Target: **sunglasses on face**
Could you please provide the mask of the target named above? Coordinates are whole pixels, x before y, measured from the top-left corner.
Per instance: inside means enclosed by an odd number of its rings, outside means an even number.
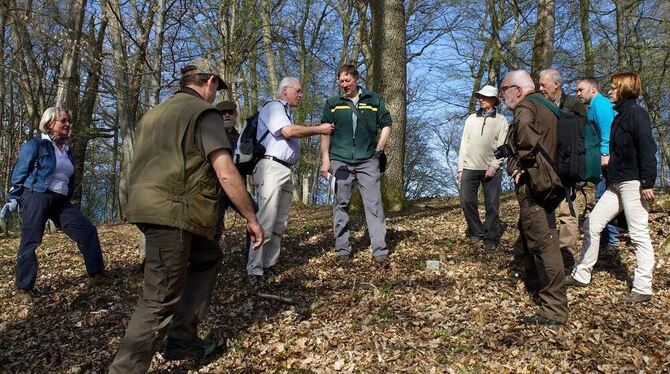
[[[235,114],[235,110],[229,109],[231,110],[222,110],[220,111],[222,115],[233,115]]]

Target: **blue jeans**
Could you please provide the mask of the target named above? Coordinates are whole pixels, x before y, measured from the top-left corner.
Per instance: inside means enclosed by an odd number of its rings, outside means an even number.
[[[618,247],[619,245],[619,241],[618,237],[619,233],[618,229],[615,225],[611,224],[607,224],[606,228],[601,235],[600,242],[600,247],[602,248],[608,246],[608,245]],[[605,177],[603,177],[596,186],[595,193],[595,197],[596,203],[603,195],[607,189],[607,183]]]

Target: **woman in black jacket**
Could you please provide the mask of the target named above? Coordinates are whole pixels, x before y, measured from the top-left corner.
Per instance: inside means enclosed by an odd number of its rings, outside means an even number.
[[[650,301],[652,293],[652,272],[654,264],[654,253],[648,227],[648,204],[654,197],[653,186],[657,175],[656,146],[652,133],[648,113],[635,102],[641,92],[641,83],[638,75],[634,73],[620,73],[613,76],[611,80],[610,99],[615,105],[614,109],[618,113],[612,123],[610,137],[610,155],[607,165],[608,188],[584,223],[584,236],[582,257],[579,263],[573,268],[571,276],[566,278],[566,284],[570,286],[586,286],[591,280],[591,271],[598,258],[600,235],[607,224],[623,210],[629,229],[630,237],[635,249],[636,257],[636,265],[631,293],[622,301],[634,303]]]

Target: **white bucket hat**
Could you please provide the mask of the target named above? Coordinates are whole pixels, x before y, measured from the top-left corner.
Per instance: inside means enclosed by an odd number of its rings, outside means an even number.
[[[480,89],[480,90],[476,92],[476,96],[494,97],[497,98],[498,96],[498,89],[490,85],[485,85],[485,86]]]

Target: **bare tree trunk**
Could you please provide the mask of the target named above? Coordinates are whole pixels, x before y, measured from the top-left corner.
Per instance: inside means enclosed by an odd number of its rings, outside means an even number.
[[[154,44],[154,53],[152,57],[154,63],[152,67],[153,71],[150,77],[149,85],[150,89],[149,106],[152,107],[156,106],[160,102],[161,82],[162,65],[163,57],[163,50],[165,31],[165,25],[167,17],[167,10],[165,0],[158,0],[156,8],[157,8],[156,34],[156,38]]]
[[[517,46],[519,36],[520,24],[520,15],[518,9],[519,8],[515,8],[514,19],[514,30],[509,40],[509,53],[510,57],[509,66],[511,70],[515,70],[519,69]]]
[[[263,26],[262,25],[263,42],[263,46],[268,76],[271,92],[274,92],[278,87],[279,82],[277,77],[275,61],[272,46],[272,32],[270,16],[271,11],[270,0],[262,0],[262,5],[261,14]]]
[[[491,33],[490,37],[491,49],[491,57],[488,64],[487,84],[497,86],[500,79],[500,72],[502,59],[503,47],[500,41],[499,31],[502,26],[498,10],[495,5],[497,3],[492,0],[487,0],[487,9],[491,19]]]
[[[127,173],[134,156],[134,144],[135,126],[139,112],[139,98],[149,41],[154,22],[156,8],[154,3],[150,4],[145,19],[137,19],[137,25],[142,36],[137,42],[137,53],[131,61],[128,60],[124,38],[124,29],[122,23],[122,15],[119,0],[107,0],[104,5],[104,14],[109,23],[112,48],[112,59],[114,63],[114,74],[115,82],[114,91],[116,98],[116,115],[117,125],[121,132],[123,139],[122,165],[119,180],[119,208],[122,213],[120,218],[124,219],[123,213],[127,202]]]
[[[134,123],[131,122],[130,115],[130,98],[128,92],[128,87],[124,83],[128,82],[127,65],[127,58],[123,41],[122,28],[120,21],[120,9],[118,0],[111,0],[105,3],[104,12],[110,26],[110,32],[112,44],[112,59],[114,63],[114,67],[116,106],[116,117],[117,125],[121,131],[123,139],[122,165],[120,174],[119,187],[119,195],[121,218],[125,218],[124,211],[127,204],[127,195],[128,191],[127,180],[127,173],[134,154]]]
[[[80,66],[79,62],[82,58],[82,33],[86,4],[86,0],[71,0],[66,11],[65,21],[71,27],[68,31],[67,47],[64,53],[60,67],[60,72],[57,83],[56,104],[70,110],[74,115],[72,124],[73,142],[72,152],[76,163],[74,179],[75,190],[73,194],[74,204],[79,207],[81,202],[83,177],[87,146],[88,141],[92,137],[88,130],[92,115],[87,118],[81,116],[79,112]],[[97,96],[98,87],[96,86],[93,93],[94,101]],[[96,79],[89,76],[89,79]],[[93,60],[92,64],[97,63]]]
[[[383,193],[387,209],[394,211],[400,211],[405,205],[404,176],[405,133],[406,121],[406,81],[407,77],[406,60],[406,21],[404,4],[402,0],[381,0],[370,2],[373,20],[373,49],[375,76],[374,74],[375,89],[379,91],[384,98],[394,121],[392,134],[387,146],[388,164],[384,179]]]
[[[486,62],[490,53],[490,47],[491,41],[486,43],[479,62],[479,66],[476,74],[474,78],[474,82],[472,94],[468,103],[468,113],[471,113],[475,111],[477,100],[475,94],[481,87],[481,81],[482,81],[487,64]]]
[[[5,120],[5,116],[6,82],[5,67],[4,63],[0,63],[0,145],[2,153],[0,159],[4,166],[0,171],[2,179],[2,194],[3,198],[10,185],[10,173],[11,155],[10,153],[11,145],[14,140],[10,135],[12,124]],[[0,39],[0,61],[5,61],[5,54],[6,40],[5,36],[6,28],[7,11],[4,5],[0,7],[0,35],[3,35]]]
[[[363,57],[363,62],[367,68],[367,76],[366,85],[371,90],[375,90],[372,79],[375,75],[374,70],[374,57],[372,51],[370,36],[370,30],[368,26],[367,5],[367,1],[356,1],[356,9],[358,16],[358,39],[360,46],[360,51]],[[357,59],[357,56],[351,56]]]
[[[531,68],[531,76],[535,82],[537,82],[540,71],[550,67],[552,63],[554,55],[554,38],[555,16],[555,0],[538,0],[538,4],[537,19],[535,27],[535,37],[533,45]]]
[[[56,97],[56,105],[64,107],[76,114],[78,113],[80,79],[79,78],[79,62],[82,56],[81,52],[82,38],[82,30],[84,22],[84,17],[86,5],[86,0],[72,0],[67,8],[66,15],[71,15],[71,18],[65,20],[72,27],[69,30],[65,51],[60,66],[60,74],[58,80],[58,87]],[[78,126],[75,123],[74,130],[76,131]]]
[[[29,17],[31,4],[29,1],[25,6],[25,10],[20,8],[14,0],[0,1],[0,6],[4,6],[7,10],[12,9],[7,14],[10,23],[11,39],[16,55],[15,63],[20,74],[19,81],[21,86],[19,91],[23,99],[24,104],[32,124],[29,134],[31,138],[38,127],[42,112],[46,109],[44,89],[42,77],[43,75],[33,51],[31,39],[25,22]]]
[[[622,72],[626,69],[627,65],[625,54],[625,50],[626,40],[625,35],[624,22],[625,6],[626,0],[614,0],[615,8],[616,30],[616,35],[617,63],[617,71]]]
[[[580,23],[582,38],[584,46],[585,62],[584,75],[588,77],[593,77],[595,74],[595,62],[592,41],[590,33],[590,25],[589,18],[591,2],[590,0],[580,0],[579,4],[580,16]]]

